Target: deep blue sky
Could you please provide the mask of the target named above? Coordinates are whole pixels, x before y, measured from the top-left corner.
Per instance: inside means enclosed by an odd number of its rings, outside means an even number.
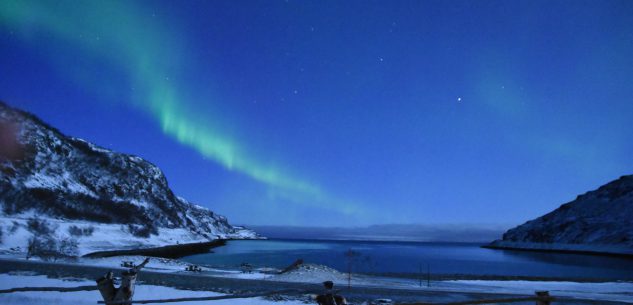
[[[4,1],[0,6],[0,99],[35,114],[66,133],[114,150],[139,155],[162,168],[176,194],[228,216],[233,223],[348,226],[390,223],[518,224],[547,212],[589,190],[625,174],[633,174],[633,2],[627,1],[88,1]]]

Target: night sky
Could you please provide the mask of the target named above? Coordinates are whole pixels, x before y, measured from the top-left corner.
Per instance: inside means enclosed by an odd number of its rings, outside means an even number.
[[[11,105],[33,113],[65,133],[117,151],[138,155],[161,167],[175,193],[227,216],[232,223],[320,226],[356,226],[391,223],[449,224],[518,224],[545,213],[580,194],[633,171],[633,1],[59,1],[4,1],[0,1],[0,98]]]

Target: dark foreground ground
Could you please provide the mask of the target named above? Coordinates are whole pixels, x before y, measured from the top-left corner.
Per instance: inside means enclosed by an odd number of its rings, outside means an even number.
[[[285,294],[284,298],[296,298],[308,300],[306,294],[317,293],[321,291],[319,285],[305,283],[269,281],[214,277],[191,274],[182,274],[164,273],[149,271],[142,271],[140,275],[141,284],[147,284],[173,287],[178,289],[211,291],[234,294],[251,293],[263,293],[273,291],[292,289],[298,291]],[[406,289],[382,287],[353,287],[349,289],[345,288],[339,292],[355,304],[382,298],[388,298],[400,303],[411,303],[420,302],[439,303],[472,300],[521,297],[516,295],[477,293],[470,293]],[[96,279],[112,268],[31,261],[0,259],[0,273],[6,273],[20,271],[29,271],[55,278],[69,277],[91,279]],[[628,303],[569,299],[559,299],[552,304],[566,304],[571,305],[592,304],[619,305]],[[534,304],[534,302],[525,302],[516,304]],[[210,302],[206,301],[199,304],[207,304]]]

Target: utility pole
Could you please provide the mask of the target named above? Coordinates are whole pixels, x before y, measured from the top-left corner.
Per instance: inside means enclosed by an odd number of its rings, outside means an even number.
[[[356,260],[360,254],[359,252],[354,251],[350,248],[346,253],[345,251],[345,255],[348,261],[348,289],[351,289],[352,266],[352,265]]]
[[[351,263],[349,263],[348,266],[348,290],[351,289]]]
[[[346,254],[348,261],[348,289],[351,289],[351,277],[352,265],[352,261],[354,253],[352,249],[350,248]]]
[[[419,286],[422,287],[422,263],[419,263]]]

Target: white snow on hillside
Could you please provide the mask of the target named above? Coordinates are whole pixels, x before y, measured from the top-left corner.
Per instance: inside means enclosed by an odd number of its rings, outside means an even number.
[[[66,237],[70,237],[77,240],[79,247],[79,256],[96,251],[154,247],[184,243],[207,242],[208,239],[185,228],[158,228],[158,235],[151,235],[147,238],[136,237],[130,234],[126,226],[119,224],[106,224],[84,221],[48,218],[39,218],[50,224],[51,228],[55,228],[55,237],[59,240]],[[37,215],[28,213],[15,216],[0,215],[0,229],[3,233],[2,240],[0,244],[0,252],[12,253],[16,255],[26,255],[28,241],[33,235],[27,228],[27,220]],[[71,236],[68,229],[73,226],[80,228],[95,228],[91,236]]]

